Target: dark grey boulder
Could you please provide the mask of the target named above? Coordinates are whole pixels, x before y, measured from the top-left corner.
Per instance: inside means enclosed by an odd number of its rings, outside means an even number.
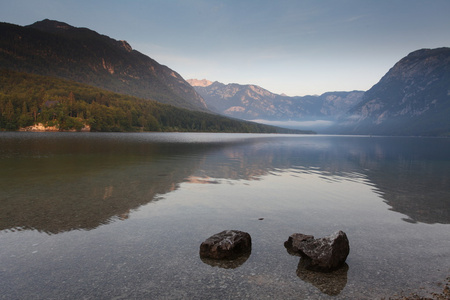
[[[321,238],[315,240],[313,236],[301,234],[294,234],[289,237],[288,241],[285,242],[285,246],[290,254],[299,254],[302,258],[305,269],[316,271],[329,272],[337,269],[343,266],[350,250],[348,238],[343,231],[339,231],[331,235]]]
[[[236,230],[225,230],[210,237],[203,242],[200,246],[200,258],[221,259],[234,259],[240,256],[247,254],[251,251],[251,237],[248,233]]]
[[[307,235],[299,233],[293,233],[284,244],[288,252],[292,255],[302,256],[301,255],[300,251],[301,243],[308,240],[313,240],[315,236],[309,235]]]

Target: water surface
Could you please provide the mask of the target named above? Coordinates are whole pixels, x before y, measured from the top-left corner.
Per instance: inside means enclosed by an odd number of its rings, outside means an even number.
[[[372,299],[392,296],[401,292],[425,294],[442,290],[445,278],[450,275],[450,139],[429,138],[224,134],[156,133],[123,134],[109,133],[0,133],[0,294],[2,299],[190,299],[266,298],[293,299]],[[298,232],[322,237],[338,230],[345,230],[351,243],[346,267],[332,274],[318,274],[302,270],[299,258],[288,254],[282,243],[293,233]],[[235,229],[249,232],[253,240],[252,254],[229,266],[202,261],[198,254],[200,243],[208,237],[225,229]]]

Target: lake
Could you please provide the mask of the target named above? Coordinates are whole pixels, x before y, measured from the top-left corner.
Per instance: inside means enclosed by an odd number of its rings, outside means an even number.
[[[0,299],[336,299],[378,299],[416,293],[423,295],[442,291],[450,272],[450,138],[430,138],[345,136],[180,133],[44,133],[4,132],[0,135]],[[346,232],[350,242],[350,252],[344,268],[328,274],[301,271],[299,257],[289,255],[283,244],[292,233],[310,234],[320,239],[339,230]],[[207,237],[227,229],[247,231],[252,236],[252,253],[231,265],[204,261],[199,256],[199,246]]]

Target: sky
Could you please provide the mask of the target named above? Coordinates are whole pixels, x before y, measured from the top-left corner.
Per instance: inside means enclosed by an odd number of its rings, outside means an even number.
[[[57,20],[78,27],[85,27],[118,40],[125,40],[136,50],[175,70],[185,79],[205,79],[224,83],[255,84],[274,93],[292,96],[317,95],[330,91],[369,90],[398,61],[409,53],[422,48],[450,47],[450,0],[250,0],[40,0],[0,0],[0,21],[25,26],[44,19]]]

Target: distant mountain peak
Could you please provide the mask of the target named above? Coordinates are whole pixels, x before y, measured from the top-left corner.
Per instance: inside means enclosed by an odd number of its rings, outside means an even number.
[[[187,79],[189,80],[185,80],[192,86],[206,87],[209,86],[213,84],[213,82],[206,79],[199,80],[197,79]]]
[[[201,86],[196,82],[192,80],[190,82],[207,103],[209,109],[223,115],[248,120],[259,120],[283,122],[284,126],[293,126],[288,124],[287,121],[312,121],[309,126],[318,126],[312,130],[318,130],[330,125],[332,121],[344,114],[362,98],[364,92],[360,91],[346,92],[334,92],[326,93],[320,96],[288,97],[290,96],[275,94],[259,86],[250,84],[242,85],[234,83],[224,84],[217,81],[207,86]]]

